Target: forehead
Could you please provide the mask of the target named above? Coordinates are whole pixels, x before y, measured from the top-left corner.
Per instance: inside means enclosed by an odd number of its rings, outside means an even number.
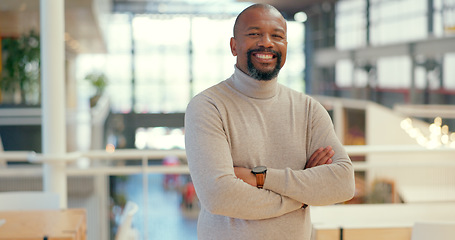
[[[263,28],[270,29],[276,31],[281,31],[286,32],[286,22],[282,16],[278,11],[260,8],[253,8],[246,11],[240,16],[239,23],[239,27],[238,25],[240,31],[246,31],[250,29],[265,29]]]

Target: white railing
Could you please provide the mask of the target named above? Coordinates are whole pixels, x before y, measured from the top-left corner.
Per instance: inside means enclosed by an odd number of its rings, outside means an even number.
[[[0,166],[0,175],[15,173],[23,171],[26,169],[37,169],[36,166],[24,166],[12,168],[7,167],[6,162],[25,162],[39,164],[43,163],[66,162],[68,166],[66,170],[68,175],[94,175],[105,174],[109,175],[122,174],[149,173],[163,173],[168,174],[172,173],[181,174],[189,174],[187,166],[148,166],[148,160],[161,159],[167,156],[176,156],[180,158],[186,159],[186,155],[184,150],[147,150],[125,149],[120,149],[112,152],[108,152],[103,150],[95,150],[83,152],[74,152],[63,155],[48,155],[41,154],[31,151],[10,151],[0,152],[0,162],[3,162],[3,170]],[[142,164],[137,166],[102,165],[95,163],[100,160],[115,161],[119,161],[142,160]],[[89,159],[95,167],[85,168],[75,167],[77,161],[82,158]],[[4,172],[6,168],[9,172]]]
[[[147,161],[155,159],[162,159],[168,156],[175,156],[181,159],[186,159],[186,155],[185,150],[148,150],[126,149],[120,149],[110,152],[103,150],[95,150],[83,152],[73,152],[62,155],[48,155],[41,154],[31,151],[8,151],[0,152],[0,175],[9,175],[15,173],[21,173],[25,174],[35,172],[30,170],[37,169],[36,166],[11,168],[7,167],[7,162],[25,162],[39,164],[65,161],[68,165],[67,170],[67,175],[94,175],[105,174],[109,175],[124,174],[149,173],[178,174],[190,174],[187,165],[175,166],[149,166]],[[354,146],[345,146],[347,153],[351,156],[362,156],[370,154],[426,153],[427,154],[446,153],[455,152],[455,148],[444,147],[435,149],[429,149],[416,145],[379,145],[375,146],[363,145],[358,145]],[[355,170],[365,170],[373,168],[382,167],[413,166],[440,166],[455,167],[455,162],[439,161],[432,159],[425,163],[415,163],[409,161],[398,164],[396,162],[392,163],[383,163],[353,162]],[[100,160],[117,161],[142,160],[142,164],[137,166],[101,165],[95,163]],[[75,162],[82,158],[89,159],[95,167],[85,168],[81,168],[75,167]]]
[[[149,160],[162,159],[168,156],[175,156],[181,158],[186,159],[186,155],[184,150],[147,150],[121,149],[112,152],[108,152],[103,150],[98,150],[83,152],[74,152],[63,155],[48,155],[40,154],[30,151],[10,151],[0,152],[0,176],[8,177],[9,176],[39,176],[43,174],[42,163],[52,163],[64,161],[67,165],[66,172],[67,176],[123,175],[142,174],[143,207],[143,212],[148,213],[148,188],[148,173],[169,174],[189,174],[188,165],[172,166],[155,165],[149,166]],[[121,161],[142,160],[140,165],[127,166],[112,164],[106,164],[96,163],[103,160],[112,161]],[[90,159],[92,166],[84,168],[78,167],[76,163],[79,159]],[[144,239],[148,239],[147,234],[148,217],[145,213],[142,220]],[[26,162],[31,164],[8,166],[6,162]]]
[[[411,167],[455,167],[455,148],[446,147],[442,147],[433,149],[429,149],[418,145],[359,145],[353,146],[345,146],[347,153],[351,156],[365,156],[371,154],[404,154],[409,153],[427,154],[454,153],[452,161],[447,161],[447,159],[441,159],[435,158],[429,159],[425,162],[409,161],[395,161],[391,162],[391,161],[380,163],[376,162],[374,163],[366,161],[364,162],[353,162],[354,168],[356,171],[377,169],[380,168],[388,168]]]

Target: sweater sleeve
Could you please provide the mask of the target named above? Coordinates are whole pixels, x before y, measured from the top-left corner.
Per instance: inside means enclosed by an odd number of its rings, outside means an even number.
[[[309,205],[328,205],[346,201],[352,198],[355,192],[354,173],[353,167],[350,159],[335,133],[331,119],[324,107],[313,99],[308,106],[308,113],[309,120],[307,132],[307,155],[308,159],[319,147],[331,146],[336,154],[332,157],[333,163],[302,170],[295,170],[289,168],[281,169],[268,169],[267,175],[264,188],[296,200]]]
[[[203,208],[213,214],[228,216],[228,217],[252,220],[264,219],[276,217],[301,208],[301,203],[289,197],[283,196],[272,191],[255,188],[239,179],[235,176],[228,136],[223,126],[223,120],[219,111],[215,103],[209,98],[203,95],[197,95],[188,105],[185,116],[185,147],[191,176],[199,199]]]

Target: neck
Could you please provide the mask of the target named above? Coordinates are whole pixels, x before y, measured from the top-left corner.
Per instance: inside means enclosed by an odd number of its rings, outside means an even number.
[[[232,79],[231,83],[234,88],[243,94],[249,97],[254,98],[263,99],[270,98],[276,95],[278,83],[277,82],[277,77],[270,80],[258,80],[253,78],[245,73],[235,66],[235,71],[231,79]]]

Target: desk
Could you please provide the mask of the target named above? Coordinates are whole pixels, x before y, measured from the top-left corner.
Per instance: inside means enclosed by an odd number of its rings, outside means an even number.
[[[410,240],[413,226],[415,222],[455,222],[455,203],[437,203],[433,204],[370,204],[340,205],[317,207],[311,207],[311,216],[313,224],[313,240],[362,240],[366,239],[371,240]],[[343,228],[343,239],[340,235],[340,228]]]
[[[439,185],[435,186],[399,186],[400,195],[405,203],[427,203],[431,204],[441,202],[455,202],[455,187],[452,185]]]
[[[5,222],[0,227],[0,240],[42,240],[46,235],[48,240],[86,240],[86,209],[66,209],[64,210],[44,210],[22,211],[0,211],[0,219]]]

